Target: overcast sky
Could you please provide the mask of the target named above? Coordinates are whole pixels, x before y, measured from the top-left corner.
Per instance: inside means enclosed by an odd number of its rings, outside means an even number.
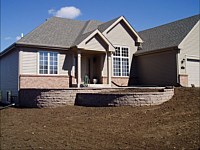
[[[135,29],[137,31],[139,31],[150,28],[170,22],[180,19],[195,15],[199,13],[199,7],[200,0],[1,0],[1,51],[13,43],[20,38],[21,32],[25,35],[44,22],[48,18],[55,16],[66,18],[81,20],[98,20],[104,22],[123,15]]]

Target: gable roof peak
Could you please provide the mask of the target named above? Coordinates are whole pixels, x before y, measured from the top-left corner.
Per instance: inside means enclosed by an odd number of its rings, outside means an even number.
[[[120,18],[121,17],[116,17],[118,18],[115,18],[106,22],[105,22],[98,26],[98,29],[102,32],[103,32],[110,26]]]
[[[132,26],[131,25],[126,19],[124,16],[120,16],[118,17],[113,19],[98,26],[99,31],[103,33],[105,33],[109,31],[117,24],[122,20],[123,20],[128,27],[131,31],[131,32],[135,34],[137,38],[137,42],[143,42],[143,41],[139,36]]]

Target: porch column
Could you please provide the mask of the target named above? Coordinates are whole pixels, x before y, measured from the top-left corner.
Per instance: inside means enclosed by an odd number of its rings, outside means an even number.
[[[77,52],[77,71],[78,75],[77,80],[77,84],[78,88],[80,88],[81,80],[81,53],[79,49]]]
[[[111,87],[111,82],[112,70],[112,66],[111,68],[112,64],[111,61],[112,53],[111,52],[107,52],[107,85],[108,83]]]

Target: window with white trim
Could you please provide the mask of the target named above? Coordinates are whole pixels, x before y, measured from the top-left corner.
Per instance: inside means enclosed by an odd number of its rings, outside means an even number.
[[[56,52],[48,52],[42,51],[40,52],[39,53],[39,74],[58,74],[58,53]]]
[[[113,56],[113,76],[129,76],[129,48],[127,47],[120,46],[116,46],[115,48],[115,52]]]

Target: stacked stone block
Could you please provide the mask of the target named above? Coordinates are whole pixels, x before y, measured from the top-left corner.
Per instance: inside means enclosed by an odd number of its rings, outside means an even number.
[[[24,89],[20,90],[20,97],[19,106],[26,107],[55,107],[67,105],[93,106],[97,107],[116,106],[145,106],[158,105],[171,99],[174,94],[174,89],[164,89],[163,91],[157,92],[137,92],[125,93],[113,92],[115,90],[119,91],[119,88],[115,88],[93,89],[85,88],[79,89],[75,89],[72,88],[70,89]],[[112,91],[110,94],[109,91]]]

